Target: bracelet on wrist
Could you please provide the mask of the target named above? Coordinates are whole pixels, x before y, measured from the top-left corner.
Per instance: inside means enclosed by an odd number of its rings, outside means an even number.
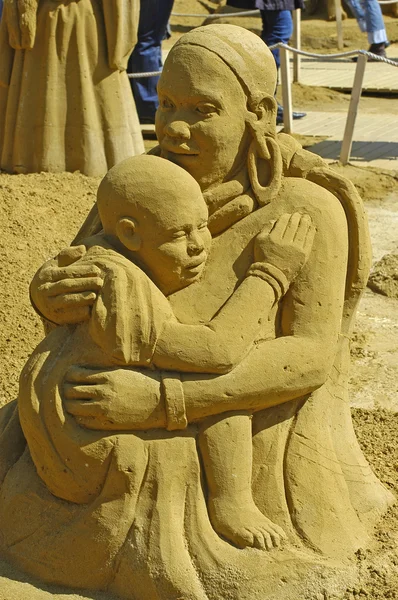
[[[163,371],[161,381],[161,393],[164,400],[167,420],[167,430],[171,431],[185,429],[188,424],[185,408],[185,401],[183,387],[179,374],[175,372],[169,372]]]
[[[247,276],[253,276],[261,278],[269,284],[273,288],[275,295],[275,302],[278,302],[287,292],[290,286],[289,281],[283,272],[277,267],[269,263],[257,262],[258,263],[253,263],[247,272]]]

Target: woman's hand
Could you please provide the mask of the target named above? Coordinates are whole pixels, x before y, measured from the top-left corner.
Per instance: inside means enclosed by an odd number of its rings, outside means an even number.
[[[271,223],[256,237],[254,247],[255,262],[266,262],[278,268],[285,275],[289,282],[293,281],[309,258],[316,230],[312,223],[311,217],[305,214],[296,213],[292,214],[284,214],[276,221]]]
[[[74,366],[69,369],[64,380],[63,393],[65,410],[74,417],[79,424],[89,429],[102,430],[142,430],[150,428],[166,428],[166,415],[160,396],[160,378],[153,372],[123,368],[107,369],[96,369]]]
[[[101,289],[103,282],[100,269],[96,265],[79,264],[79,260],[86,254],[85,246],[77,246],[65,249],[54,260],[50,260],[41,267],[34,277],[30,287],[31,299],[38,312],[48,320],[59,325],[78,323],[89,319],[91,308],[97,297],[97,292]]]

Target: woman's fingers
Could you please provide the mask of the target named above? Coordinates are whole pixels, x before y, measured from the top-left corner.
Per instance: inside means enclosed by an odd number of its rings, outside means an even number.
[[[86,384],[80,384],[65,382],[63,387],[63,391],[64,397],[68,400],[79,400],[83,401],[98,400],[103,398],[102,390],[102,386],[98,385]]]
[[[83,244],[78,246],[72,246],[65,249],[60,252],[57,257],[58,265],[60,267],[65,267],[70,265],[78,260],[83,257],[86,253],[86,248]]]
[[[94,292],[80,292],[82,293],[60,295],[48,299],[48,301],[52,311],[61,312],[67,312],[72,309],[82,307],[88,307],[92,306],[95,301],[97,296]],[[74,315],[70,314],[71,318],[73,318],[73,322],[76,322]]]
[[[66,411],[73,416],[78,417],[95,417],[100,416],[104,414],[104,410],[102,404],[98,402],[94,401],[85,401],[69,399],[64,402]]]
[[[64,379],[66,383],[79,383],[92,385],[101,384],[106,384],[108,380],[105,373],[100,369],[95,369],[77,366],[73,366],[68,369]]]
[[[49,266],[43,269],[40,275],[42,281],[54,283],[63,280],[68,280],[78,278],[92,278],[101,277],[101,270],[95,265],[81,265],[77,262],[65,267]]]
[[[100,290],[103,285],[103,279],[97,276],[98,277],[86,277],[82,279],[66,279],[52,283],[47,283],[43,284],[38,287],[38,292],[46,292],[49,298],[68,294],[83,293],[83,292],[90,293],[94,293]]]

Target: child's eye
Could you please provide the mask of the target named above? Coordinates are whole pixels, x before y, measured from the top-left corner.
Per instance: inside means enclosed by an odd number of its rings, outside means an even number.
[[[181,239],[186,237],[186,232],[184,231],[177,231],[179,232],[174,232],[172,236],[172,239]]]
[[[205,223],[204,223],[199,226],[199,230],[203,230],[207,228],[208,225],[206,221]]]

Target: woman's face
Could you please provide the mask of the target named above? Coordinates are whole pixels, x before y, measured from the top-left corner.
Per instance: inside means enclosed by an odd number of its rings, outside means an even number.
[[[156,115],[156,131],[161,150],[161,156],[181,166],[193,176],[203,190],[229,179],[244,165],[251,137],[245,123],[249,113],[246,107],[247,99],[236,77],[218,56],[205,49],[192,46],[185,46],[171,51],[168,57],[158,85],[159,101],[159,108]]]

